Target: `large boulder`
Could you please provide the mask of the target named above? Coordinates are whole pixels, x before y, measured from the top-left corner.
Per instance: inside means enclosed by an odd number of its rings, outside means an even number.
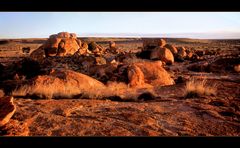
[[[16,110],[16,107],[14,103],[13,102],[13,97],[11,97],[7,96],[9,97],[4,97],[0,98],[0,127],[4,126],[7,122],[8,123],[11,118],[14,114]]]
[[[153,49],[150,55],[150,59],[153,60],[160,60],[166,63],[167,64],[173,64],[174,62],[174,57],[171,51],[168,49],[164,47],[162,48],[163,47],[158,47],[154,49]]]
[[[79,49],[81,45],[81,41],[77,39],[76,34],[72,33],[64,32],[60,32],[60,33],[52,35],[49,38],[43,45],[36,50],[31,53],[30,57],[34,58],[35,59],[41,59],[45,57],[54,56],[62,56],[73,55]]]
[[[130,65],[128,69],[128,77],[130,84],[130,85],[135,86],[144,84],[145,83],[149,84],[153,86],[158,86],[173,85],[174,83],[174,81],[168,73],[162,66],[162,62],[160,61],[156,61],[154,62],[138,62],[131,64]],[[143,79],[144,79],[144,83],[143,84]]]
[[[97,90],[100,90],[105,89],[105,85],[102,83],[96,80],[95,79],[83,74],[69,70],[63,69],[53,69],[50,73],[49,75],[41,75],[36,77],[29,81],[29,83],[22,86],[13,92],[14,97],[15,96],[36,96],[42,98],[72,98],[77,95],[86,94],[92,94],[97,93]]]
[[[57,52],[58,47],[60,42],[61,42],[62,38],[60,38],[57,36],[52,36],[43,44],[43,48],[46,49],[50,50],[49,51],[49,54],[56,54]],[[55,52],[53,51],[51,50],[55,50]]]
[[[177,48],[173,45],[168,44],[167,43],[164,47],[168,49],[172,52],[173,55],[176,55],[178,52]]]
[[[67,38],[69,39],[63,39],[60,41],[64,43],[62,47],[59,48],[58,53],[59,55],[60,53],[64,56],[69,55],[73,55],[80,47],[78,44],[79,43],[75,40],[77,39],[71,38]],[[62,53],[60,49],[63,49],[63,51]]]

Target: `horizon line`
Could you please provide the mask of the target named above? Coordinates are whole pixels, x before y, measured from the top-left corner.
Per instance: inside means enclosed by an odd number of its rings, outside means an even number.
[[[179,38],[198,39],[240,39],[240,32],[218,32],[212,33],[214,32],[210,32],[208,33],[76,33],[77,35],[77,37],[87,37],[92,38],[90,37],[103,38]],[[11,38],[0,37],[0,39],[42,39],[49,38],[50,35],[45,36],[47,37],[9,37]],[[221,37],[218,36],[221,35]]]

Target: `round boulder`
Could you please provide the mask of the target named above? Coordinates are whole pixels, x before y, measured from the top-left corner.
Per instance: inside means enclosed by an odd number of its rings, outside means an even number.
[[[137,62],[130,65],[128,69],[128,77],[130,84],[130,85],[134,86],[139,85],[145,84],[143,83],[149,84],[153,86],[159,86],[172,85],[175,83],[174,81],[168,73],[162,66],[162,62],[160,61],[155,61],[153,62]],[[144,78],[144,82],[143,80]]]
[[[171,51],[168,49],[164,47],[158,47],[154,49],[153,49],[150,55],[150,59],[153,60],[160,60],[166,63],[167,64],[173,64],[174,62],[174,57]]]

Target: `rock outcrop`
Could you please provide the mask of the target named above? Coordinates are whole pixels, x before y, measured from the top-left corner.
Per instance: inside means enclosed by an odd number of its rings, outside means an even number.
[[[34,58],[35,59],[40,59],[45,57],[54,56],[62,56],[73,55],[81,46],[81,41],[77,39],[77,38],[75,33],[61,32],[60,33],[52,35],[49,38],[43,45],[31,53],[30,57]]]

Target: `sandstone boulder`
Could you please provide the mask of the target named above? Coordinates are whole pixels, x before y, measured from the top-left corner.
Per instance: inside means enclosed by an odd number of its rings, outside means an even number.
[[[98,89],[104,89],[105,85],[102,83],[96,80],[95,79],[83,74],[69,70],[61,69],[53,69],[50,73],[49,75],[41,75],[36,77],[29,81],[29,83],[22,86],[13,92],[14,97],[15,96],[27,96],[27,95],[40,97],[41,98],[72,98],[77,95],[85,94],[92,94],[96,93]]]
[[[173,64],[174,62],[174,57],[172,53],[169,49],[162,47],[164,48],[160,47],[156,47],[158,48],[153,49],[150,55],[150,59],[153,60],[160,60],[166,63],[167,64]]]
[[[177,48],[173,45],[168,44],[167,43],[164,47],[168,49],[172,52],[173,55],[176,55],[178,52]]]
[[[30,57],[34,58],[35,59],[43,59],[45,54],[45,57],[54,56],[62,56],[73,55],[81,46],[81,41],[76,38],[76,34],[72,33],[70,34],[66,32],[60,32],[60,33],[52,35],[49,38],[43,45],[36,50],[31,53]]]
[[[57,36],[52,36],[43,44],[43,48],[46,49],[53,49],[57,50],[60,42],[61,42],[62,38],[60,38]],[[55,53],[56,55],[56,52]]]
[[[131,87],[142,86],[145,84],[144,74],[143,73],[141,69],[137,66],[133,64],[134,65],[130,65],[128,68],[128,75],[129,83]]]
[[[16,110],[16,107],[13,102],[13,97],[11,97],[7,96],[9,97],[4,97],[0,98],[0,127],[4,126],[7,122],[8,123],[11,118],[14,114]]]
[[[58,48],[60,49],[64,49],[64,52],[60,52],[64,54],[62,55],[64,56],[68,55],[72,55],[77,51],[79,51],[77,50],[81,47],[78,45],[78,41],[77,43],[76,39],[69,38],[71,39],[62,39],[62,42],[64,42],[64,47],[62,48]],[[57,51],[59,52],[61,51]]]
[[[144,78],[144,82],[153,86],[157,86],[172,85],[174,84],[174,80],[172,79],[168,73],[162,66],[162,62],[160,61],[157,61],[153,62],[137,62],[130,65],[128,69],[128,77],[130,84],[134,86],[138,85],[143,84],[143,80]],[[135,77],[136,75],[136,79]]]

